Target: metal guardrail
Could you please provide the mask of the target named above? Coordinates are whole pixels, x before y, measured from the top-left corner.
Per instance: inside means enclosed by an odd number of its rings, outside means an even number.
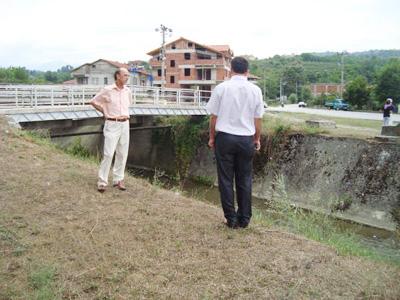
[[[88,105],[90,100],[100,91],[101,86],[74,85],[70,86],[56,85],[0,85],[0,110],[5,109],[28,109],[66,107],[78,107]],[[130,86],[132,93],[132,106],[141,105],[149,105],[157,107],[201,107],[205,105],[210,97],[212,91],[208,91],[189,89],[178,89],[143,86]]]

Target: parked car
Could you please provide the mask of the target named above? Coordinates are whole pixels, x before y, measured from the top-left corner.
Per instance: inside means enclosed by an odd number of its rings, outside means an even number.
[[[307,105],[305,102],[301,101],[298,103],[298,107],[306,107]]]
[[[345,100],[341,99],[333,99],[335,100],[325,102],[324,106],[329,109],[342,110],[350,110],[350,106],[349,105]]]

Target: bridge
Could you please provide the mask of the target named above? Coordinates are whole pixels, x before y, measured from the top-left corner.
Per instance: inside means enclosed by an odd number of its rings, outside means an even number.
[[[23,123],[63,120],[78,120],[103,117],[88,103],[102,87],[100,86],[76,85],[4,85],[0,87],[0,114],[7,116],[11,122],[18,124]],[[210,97],[211,92],[202,90],[165,88],[145,86],[129,86],[132,92],[132,98],[129,110],[131,116],[190,115],[207,115],[205,105]]]

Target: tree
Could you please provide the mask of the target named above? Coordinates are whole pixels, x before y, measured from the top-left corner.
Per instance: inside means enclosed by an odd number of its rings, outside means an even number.
[[[397,104],[400,100],[400,59],[391,59],[380,71],[377,76],[375,94],[375,100],[381,103],[383,103],[386,98],[392,98]]]
[[[294,93],[297,95],[299,87],[299,85],[303,83],[305,78],[304,73],[304,68],[302,62],[297,60],[287,65],[283,70],[282,78],[286,83],[285,89],[285,93],[286,95]]]
[[[347,99],[349,103],[360,108],[364,106],[369,106],[367,107],[371,108],[371,89],[368,85],[367,79],[365,77],[361,76],[357,76],[357,77],[346,85],[346,90],[344,94],[345,99]]]
[[[312,100],[312,94],[311,90],[309,86],[302,86],[301,91],[301,97],[300,99],[304,101],[307,101]]]
[[[47,81],[49,81],[53,83],[56,83],[58,80],[58,73],[50,71],[46,71],[48,72],[45,72],[44,77]]]
[[[13,75],[13,82],[20,83],[27,83],[29,80],[29,75],[26,69],[21,67],[14,67],[10,69]]]
[[[289,102],[292,103],[297,103],[297,95],[294,93],[292,93],[288,98]]]

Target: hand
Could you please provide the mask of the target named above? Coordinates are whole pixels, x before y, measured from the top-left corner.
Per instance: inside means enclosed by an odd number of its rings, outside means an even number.
[[[208,142],[208,146],[210,149],[214,149],[215,147],[215,140],[210,138]]]
[[[259,151],[261,148],[260,140],[255,140],[254,143],[254,147],[256,151]]]

